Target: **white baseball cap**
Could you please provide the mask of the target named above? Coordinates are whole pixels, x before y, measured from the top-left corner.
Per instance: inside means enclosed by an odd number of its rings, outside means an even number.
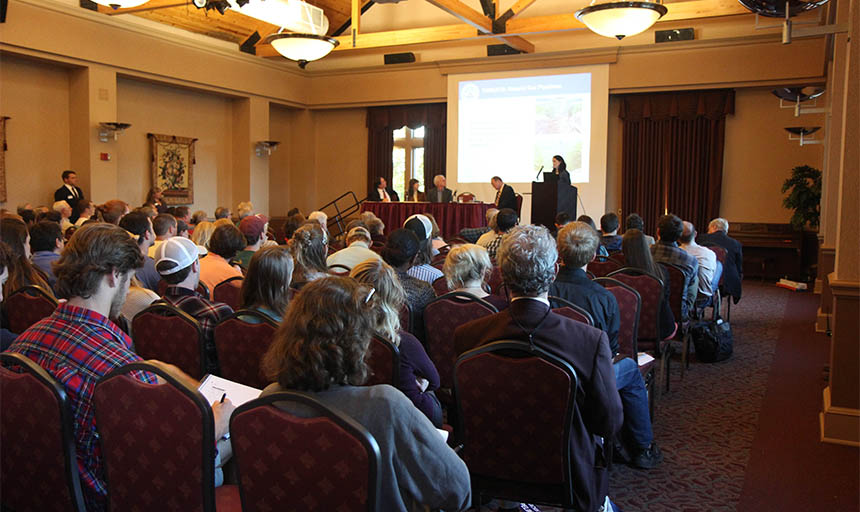
[[[432,224],[427,216],[420,214],[415,214],[409,217],[408,217],[403,226],[404,228],[412,230],[421,241],[425,240],[430,238],[432,233]],[[423,234],[419,232],[419,226],[423,228]]]
[[[205,247],[197,245],[192,241],[184,237],[178,236],[174,236],[164,241],[156,248],[155,257],[156,266],[163,261],[175,263],[175,266],[165,270],[159,270],[160,275],[166,275],[173,274],[189,266],[196,261],[200,257],[209,253]]]

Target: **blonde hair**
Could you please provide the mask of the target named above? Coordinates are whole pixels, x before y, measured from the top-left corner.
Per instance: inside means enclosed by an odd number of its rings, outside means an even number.
[[[231,219],[227,218],[222,218],[215,221],[213,230],[216,229],[221,226],[226,225],[234,225],[233,221]]]
[[[473,244],[464,244],[451,248],[445,259],[443,270],[449,289],[453,290],[465,287],[467,283],[478,280],[483,282],[492,270],[492,264],[487,251],[484,247]]]
[[[371,303],[376,309],[376,317],[374,322],[376,334],[399,346],[400,340],[400,322],[399,313],[406,300],[406,295],[392,267],[381,260],[369,259],[355,266],[350,273],[350,277],[361,283],[368,284],[376,290],[371,299]]]
[[[209,248],[209,242],[217,224],[209,221],[203,221],[196,225],[192,234],[191,239],[196,244]]]

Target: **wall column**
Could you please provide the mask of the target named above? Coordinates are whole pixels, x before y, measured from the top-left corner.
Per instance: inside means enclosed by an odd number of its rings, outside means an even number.
[[[92,65],[85,68],[73,70],[70,74],[70,154],[71,168],[75,170],[79,177],[79,185],[84,191],[85,196],[99,204],[118,197],[118,168],[116,160],[117,145],[111,136],[107,142],[100,142],[98,138],[99,123],[121,121],[117,119],[116,72],[103,66]],[[107,153],[110,159],[106,161],[100,159],[100,153]]]
[[[256,213],[269,214],[269,159],[267,155],[258,158],[255,153],[256,142],[269,139],[269,103],[266,99],[255,97],[233,100],[233,137],[232,196],[228,202],[234,207],[238,202],[252,201]]]
[[[850,9],[850,42],[844,46],[845,64],[844,93],[842,104],[842,132],[840,140],[839,177],[838,188],[834,192],[838,195],[835,270],[828,278],[833,298],[829,386],[823,392],[823,410],[820,415],[822,441],[860,446],[860,313],[860,233],[857,228],[857,219],[860,214],[858,195],[860,188],[860,131],[860,105],[857,100],[860,95],[860,39],[860,11],[856,2],[852,2]]]

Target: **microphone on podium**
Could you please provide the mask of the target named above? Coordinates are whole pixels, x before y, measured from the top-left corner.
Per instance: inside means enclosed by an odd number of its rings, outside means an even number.
[[[538,180],[541,173],[544,167],[542,164],[535,178],[535,182],[536,181]]]

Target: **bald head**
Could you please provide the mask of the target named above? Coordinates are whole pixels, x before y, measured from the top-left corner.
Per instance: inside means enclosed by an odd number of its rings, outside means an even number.
[[[681,244],[688,244],[695,239],[697,233],[692,223],[688,221],[683,221],[683,229],[682,234],[677,241]]]

